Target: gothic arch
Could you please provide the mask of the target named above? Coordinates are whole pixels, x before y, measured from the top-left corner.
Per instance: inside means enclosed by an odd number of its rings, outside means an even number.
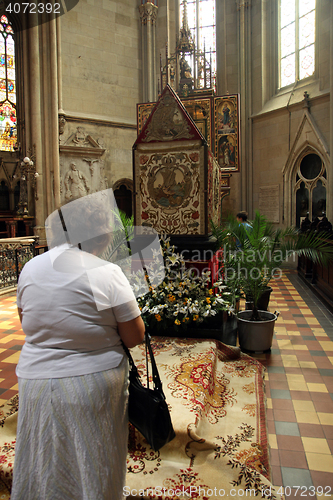
[[[122,185],[126,186],[126,188],[132,192],[133,192],[133,180],[128,178],[122,178],[118,180],[113,184],[113,190],[119,189],[121,186]]]
[[[317,149],[309,145],[301,152],[294,163],[293,174],[291,178],[292,192],[292,221],[299,228],[302,219],[307,216],[312,220],[316,217],[322,216],[324,211],[326,215],[327,183],[327,171],[323,157]]]
[[[113,185],[113,190],[117,204],[119,209],[125,212],[127,216],[132,216],[133,212],[133,180],[127,178],[123,178],[116,181]]]
[[[283,170],[284,212],[284,218],[287,225],[293,225],[297,224],[296,217],[297,208],[296,203],[296,193],[301,183],[301,177],[297,178],[303,160],[309,155],[316,155],[320,160],[322,168],[318,176],[312,179],[311,189],[315,188],[314,184],[320,180],[324,185],[327,195],[327,205],[325,210],[329,219],[331,216],[333,200],[328,197],[330,180],[330,160],[326,143],[309,112],[305,110],[298,129]]]

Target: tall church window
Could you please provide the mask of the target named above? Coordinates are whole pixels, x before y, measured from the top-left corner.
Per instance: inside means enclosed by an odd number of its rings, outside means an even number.
[[[280,0],[280,88],[285,87],[296,82],[312,75],[315,70],[315,18],[316,0]]]
[[[17,121],[16,108],[16,80],[15,57],[15,52],[14,31],[6,15],[2,15],[0,19],[0,151],[13,151],[17,144],[17,130],[16,125]]]
[[[187,0],[188,27],[190,28],[192,37],[195,42],[196,52],[197,55],[205,53],[206,61],[211,67],[211,72],[214,76],[216,72],[216,19],[215,0]],[[205,82],[204,71],[199,67],[196,68],[196,73],[199,77],[200,87],[205,87]],[[180,19],[182,19],[184,8],[184,3],[186,0],[180,1]]]

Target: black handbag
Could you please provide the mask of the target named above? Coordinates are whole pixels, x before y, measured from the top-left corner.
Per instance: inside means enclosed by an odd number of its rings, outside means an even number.
[[[157,451],[174,438],[175,434],[164,393],[162,389],[162,385],[158,371],[150,342],[150,335],[145,333],[146,349],[147,377],[147,388],[142,385],[140,376],[128,348],[123,344],[124,349],[129,359],[130,366],[129,379],[129,397],[128,406],[129,420],[134,427],[143,435],[153,450]],[[148,350],[151,361],[154,389],[149,388],[148,359]]]

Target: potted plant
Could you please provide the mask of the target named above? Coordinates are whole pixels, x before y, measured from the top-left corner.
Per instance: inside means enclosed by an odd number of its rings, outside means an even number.
[[[293,228],[282,229],[273,227],[264,216],[257,211],[254,219],[250,225],[246,227],[231,216],[223,227],[212,226],[214,235],[217,241],[217,246],[222,254],[219,283],[241,291],[244,296],[251,297],[253,304],[253,310],[239,311],[237,315],[239,342],[242,349],[250,351],[265,351],[271,348],[274,326],[277,315],[273,313],[259,309],[258,304],[260,298],[269,285],[271,280],[281,277],[281,265],[291,254],[303,255],[314,261],[326,265],[333,255],[333,248],[332,243],[326,240],[324,234],[304,234]]]
[[[147,330],[153,335],[174,336],[197,338],[214,338],[230,345],[236,345],[237,333],[237,325],[234,317],[231,313],[233,310],[232,295],[223,284],[218,284],[216,288],[210,285],[210,272],[202,272],[200,276],[192,269],[187,269],[183,257],[176,253],[174,246],[170,245],[169,239],[160,239],[164,264],[164,280],[157,286],[149,286],[149,292],[137,298]],[[157,257],[148,265],[145,277],[149,285],[149,276],[161,272],[161,262]],[[141,286],[143,282],[140,272],[132,275],[131,283],[138,296],[137,287]]]

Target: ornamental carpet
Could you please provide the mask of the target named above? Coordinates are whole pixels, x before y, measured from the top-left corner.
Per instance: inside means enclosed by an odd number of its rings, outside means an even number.
[[[270,481],[270,471],[268,449],[263,375],[265,368],[258,361],[240,352],[239,348],[227,346],[215,340],[207,340],[154,337],[152,344],[176,434],[176,438],[157,452],[152,451],[138,431],[129,425],[129,449],[127,461],[128,470],[124,492],[127,498],[142,498],[172,500],[188,498],[202,500],[226,497],[241,498],[255,495],[259,498],[280,498]],[[18,395],[0,408],[0,443],[1,449],[0,458],[1,500],[9,499],[14,458]],[[130,351],[144,380],[146,376],[145,348],[143,343]]]
[[[274,498],[274,488],[270,489],[270,476],[266,424],[265,400],[263,381],[264,367],[256,360],[240,352],[239,348],[227,346],[214,340],[155,337],[152,342],[156,360],[176,435],[175,439],[166,445],[158,453],[151,450],[139,432],[130,426],[127,479],[125,494],[133,498],[144,494],[144,498],[156,498],[164,500],[192,498],[204,500],[226,496],[238,498],[246,496],[246,488],[251,489],[253,497]],[[146,379],[145,346],[141,344],[130,351],[140,372]]]

